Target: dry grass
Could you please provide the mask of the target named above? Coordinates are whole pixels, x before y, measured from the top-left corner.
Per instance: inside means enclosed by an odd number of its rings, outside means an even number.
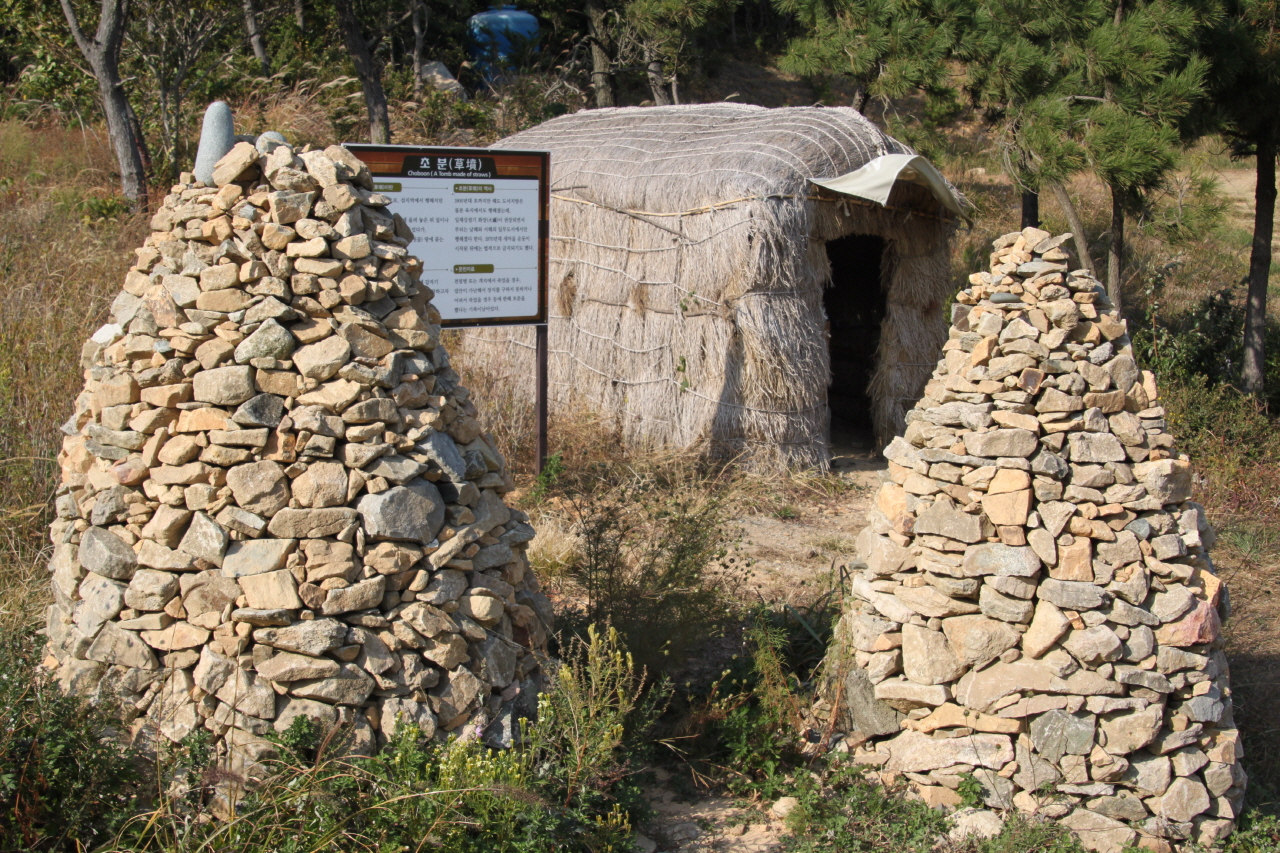
[[[57,477],[58,425],[67,417],[82,382],[77,361],[81,344],[103,320],[108,304],[120,287],[134,247],[140,244],[144,226],[140,218],[93,221],[94,212],[110,211],[115,184],[110,155],[102,138],[77,131],[50,128],[35,130],[16,123],[1,123],[0,128],[0,484],[0,625],[13,626],[31,623],[48,597],[45,569],[49,512]]]

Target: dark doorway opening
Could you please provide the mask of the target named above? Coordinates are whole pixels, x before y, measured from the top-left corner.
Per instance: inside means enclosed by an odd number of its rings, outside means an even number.
[[[828,393],[832,455],[837,460],[846,456],[860,457],[875,450],[871,402],[868,386],[876,365],[876,355],[886,308],[882,279],[882,266],[886,245],[882,237],[850,235],[826,243],[832,279],[824,292],[824,305],[828,322],[828,341],[832,375]]]

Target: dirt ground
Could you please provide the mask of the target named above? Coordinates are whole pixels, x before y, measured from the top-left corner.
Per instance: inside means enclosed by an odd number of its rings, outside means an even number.
[[[855,538],[866,524],[866,514],[879,483],[878,473],[886,467],[883,458],[865,445],[851,443],[837,447],[832,469],[837,475],[855,485],[837,498],[813,500],[794,506],[794,517],[755,515],[739,517],[732,522],[738,537],[731,556],[748,562],[751,570],[744,594],[774,605],[807,603],[829,587],[830,575],[853,556]],[[675,779],[668,771],[655,770],[657,782],[646,789],[646,796],[655,816],[638,829],[637,849],[649,853],[760,853],[780,850],[785,828],[782,819],[769,810],[770,803],[749,804],[731,797],[694,792],[687,779]],[[720,669],[719,661],[707,661],[708,675]]]

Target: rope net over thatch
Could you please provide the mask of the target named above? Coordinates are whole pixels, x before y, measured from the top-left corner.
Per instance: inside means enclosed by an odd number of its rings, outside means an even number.
[[[829,360],[822,289],[832,280],[825,242],[850,234],[884,237],[887,247],[882,264],[881,290],[852,297],[888,302],[870,392],[877,438],[882,444],[903,428],[903,417],[923,389],[945,336],[942,307],[949,292],[947,243],[954,226],[939,202],[920,187],[900,183],[885,207],[817,190],[807,179],[841,176],[886,153],[912,153],[851,108],[764,108],[719,103],[712,105],[591,110],[561,117],[498,142],[498,149],[550,150],[553,176],[550,264],[550,395],[553,408],[579,404],[616,416],[627,443],[704,449],[717,455],[740,455],[765,468],[827,465]],[[532,393],[534,333],[528,326],[465,331],[462,347],[469,366],[504,376]]]

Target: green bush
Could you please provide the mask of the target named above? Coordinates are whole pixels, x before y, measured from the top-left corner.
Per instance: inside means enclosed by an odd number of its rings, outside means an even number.
[[[119,742],[117,722],[106,711],[89,706],[83,699],[65,696],[54,681],[37,668],[41,638],[31,633],[4,632],[0,637],[0,850],[69,851],[94,848],[112,835],[132,813],[140,790],[137,755]]]
[[[716,562],[726,555],[726,510],[721,502],[693,488],[672,489],[650,477],[638,477],[615,487],[580,494],[568,500],[573,529],[579,540],[576,558],[566,567],[566,577],[581,593],[583,606],[564,615],[563,623],[581,636],[581,625],[598,624],[615,627],[638,667],[651,673],[667,672],[683,662],[691,650],[718,630],[731,608],[733,578],[715,570]]]

